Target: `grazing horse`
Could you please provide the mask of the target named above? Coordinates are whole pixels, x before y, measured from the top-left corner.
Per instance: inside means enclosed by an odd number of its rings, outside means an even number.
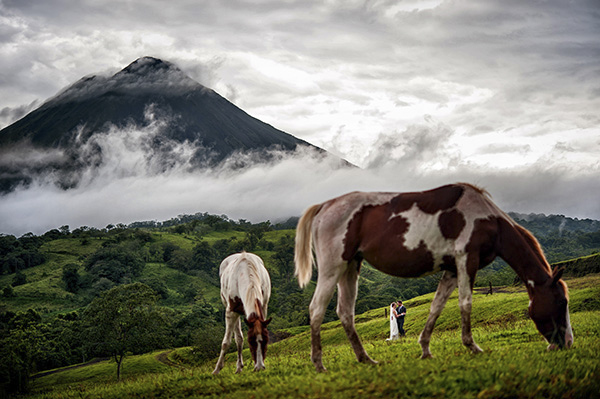
[[[431,357],[429,343],[435,323],[453,290],[458,286],[463,344],[474,353],[483,351],[473,340],[471,329],[472,290],[476,272],[499,256],[507,262],[524,282],[529,295],[529,314],[537,328],[549,343],[549,349],[572,346],[573,338],[568,309],[568,292],[566,284],[561,280],[562,270],[551,270],[536,239],[496,206],[485,191],[472,185],[461,183],[441,187],[428,191],[408,193],[377,193],[353,192],[311,207],[305,211],[297,226],[295,254],[295,273],[302,288],[310,281],[314,262],[313,248],[318,269],[317,285],[310,305],[311,337],[311,358],[318,371],[325,371],[322,361],[320,330],[326,307],[332,297],[336,284],[338,288],[337,313],[359,362],[375,363],[365,351],[355,329],[354,316],[358,276],[363,258],[379,270],[396,277],[416,277],[443,271],[425,326],[419,338],[423,358]]]
[[[212,374],[218,374],[224,366],[224,357],[231,343],[232,333],[235,333],[238,355],[236,373],[240,373],[243,368],[242,352],[244,339],[242,333],[240,316],[245,315],[245,320],[248,326],[248,341],[255,366],[254,371],[263,370],[265,367],[264,362],[269,338],[267,328],[271,318],[265,320],[269,300],[271,292],[271,283],[269,275],[260,257],[251,253],[242,252],[228,256],[221,263],[219,273],[221,285],[221,299],[226,309],[226,327],[219,358]]]

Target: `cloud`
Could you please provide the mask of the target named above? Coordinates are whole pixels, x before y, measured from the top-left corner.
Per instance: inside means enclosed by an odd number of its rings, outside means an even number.
[[[588,184],[600,175],[600,166],[587,170],[569,170],[557,165],[538,164],[528,168],[497,170],[473,168],[461,160],[448,143],[452,133],[448,128],[432,121],[421,126],[415,126],[400,134],[381,137],[369,155],[370,168],[342,168],[337,160],[307,148],[302,148],[292,154],[273,151],[269,162],[257,162],[253,154],[237,154],[216,167],[200,170],[191,166],[190,160],[197,148],[191,143],[167,143],[158,149],[152,145],[162,126],[160,119],[144,128],[113,129],[80,146],[83,154],[96,154],[95,161],[77,175],[77,184],[66,191],[56,186],[57,174],[42,175],[30,184],[0,198],[0,232],[19,235],[30,231],[39,234],[62,225],[104,227],[109,224],[149,220],[166,220],[178,215],[202,212],[225,214],[234,219],[242,218],[255,222],[270,220],[274,222],[300,215],[308,206],[354,190],[373,191],[407,191],[422,190],[457,181],[465,181],[480,185],[488,189],[501,207],[508,211],[564,214],[568,216],[600,218],[600,206],[596,200],[600,195],[600,186]],[[31,155],[29,161],[60,157],[57,153]],[[441,167],[423,161],[428,159],[440,159]]]
[[[39,106],[39,102],[35,99],[33,102],[27,105],[23,105],[12,108],[10,107],[5,107],[0,110],[0,129],[18,120]]]
[[[414,125],[410,126],[404,131],[391,134],[381,134],[375,142],[372,149],[366,157],[365,164],[368,169],[379,169],[390,165],[409,171],[446,168],[454,164],[458,155],[456,150],[452,148],[450,140],[454,133],[451,129],[440,123],[436,123],[432,118],[426,117],[427,124]]]
[[[480,148],[481,153],[486,154],[496,154],[511,153],[509,154],[520,153],[525,154],[531,151],[531,145],[526,145],[522,146],[517,144],[512,143],[508,143],[491,143]]]

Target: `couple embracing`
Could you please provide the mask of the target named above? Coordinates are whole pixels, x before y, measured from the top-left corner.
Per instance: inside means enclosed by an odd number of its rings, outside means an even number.
[[[401,303],[403,302],[399,300],[398,302],[393,302],[390,306],[390,337],[385,341],[390,341],[397,340],[400,336],[405,337],[405,332],[403,328],[405,315],[406,315],[406,307]]]

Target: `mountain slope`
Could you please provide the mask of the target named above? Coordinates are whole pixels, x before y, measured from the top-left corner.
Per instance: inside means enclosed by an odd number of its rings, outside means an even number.
[[[0,160],[0,191],[7,191],[19,182],[26,182],[43,172],[72,172],[101,163],[102,148],[81,150],[91,140],[110,131],[119,133],[123,129],[146,129],[153,132],[149,139],[148,151],[165,154],[178,144],[185,143],[193,148],[188,163],[193,167],[213,165],[237,152],[257,152],[260,159],[269,159],[268,150],[294,151],[298,146],[306,146],[324,152],[316,147],[251,116],[215,92],[190,78],[173,64],[151,57],[142,57],[111,77],[92,76],[81,79],[18,121],[0,131],[0,154],[4,160]],[[63,177],[61,184],[67,187],[77,183]],[[32,153],[31,149],[46,156],[15,155]],[[47,151],[54,151],[55,156],[47,156]]]

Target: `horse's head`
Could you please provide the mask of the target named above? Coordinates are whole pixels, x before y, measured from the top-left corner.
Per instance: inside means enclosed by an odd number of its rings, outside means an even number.
[[[529,315],[536,325],[537,328],[549,343],[548,349],[567,348],[571,347],[573,340],[573,334],[570,322],[568,307],[568,290],[566,284],[561,278],[564,269],[558,269],[554,268],[552,279],[543,285],[537,286],[529,282],[529,290],[531,294],[531,299],[529,307]]]
[[[258,317],[254,312],[246,321],[248,328],[248,340],[253,360],[255,364],[254,370],[256,371],[263,370],[265,367],[264,363],[269,337],[267,327],[271,320],[271,318],[265,320]]]

